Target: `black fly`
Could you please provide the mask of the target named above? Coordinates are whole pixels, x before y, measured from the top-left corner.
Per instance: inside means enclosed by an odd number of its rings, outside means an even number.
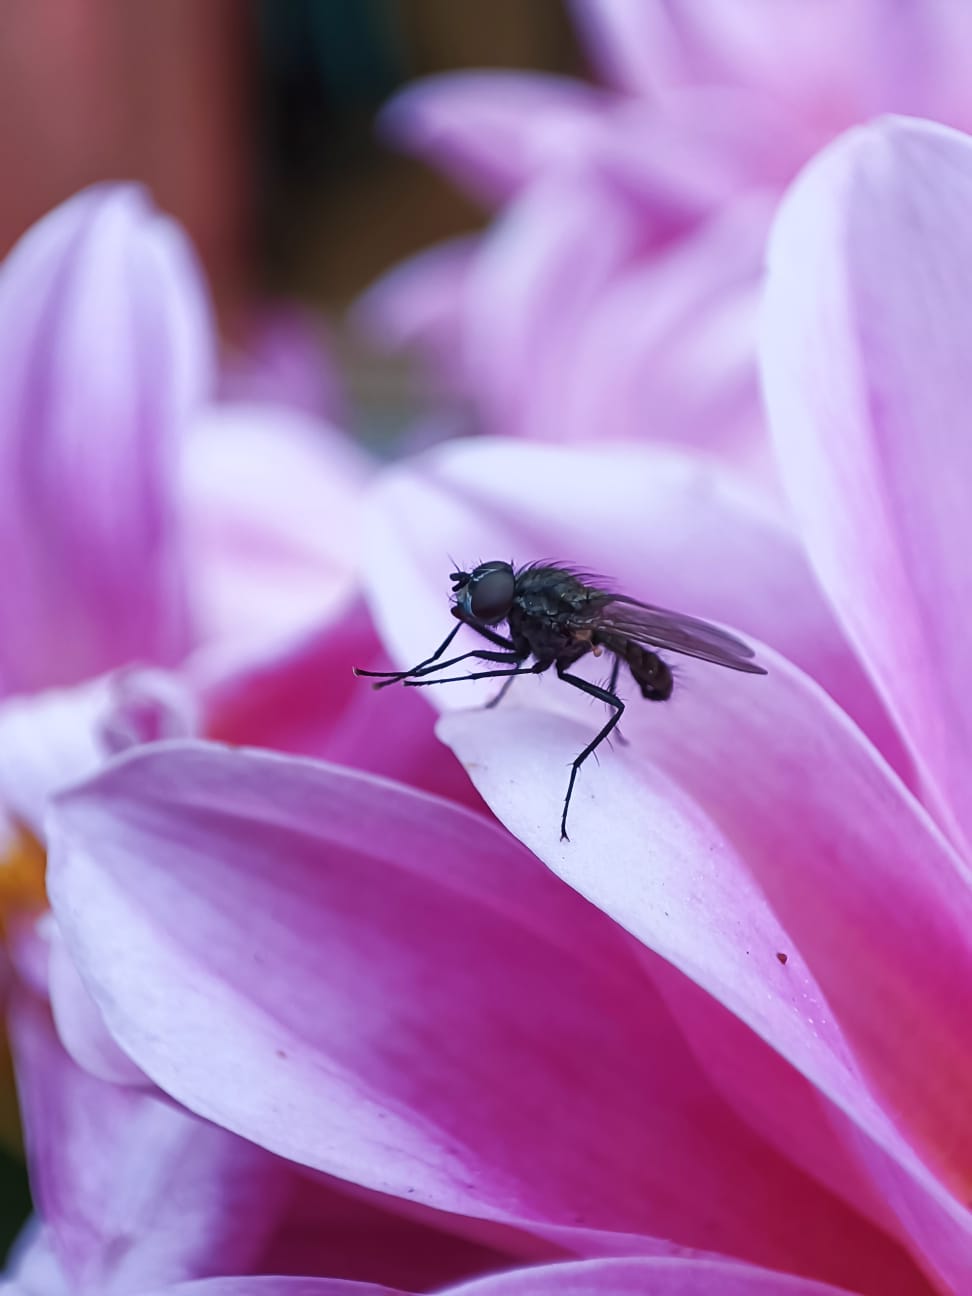
[[[614,690],[623,661],[646,699],[663,702],[671,696],[674,685],[672,670],[654,650],[660,647],[743,672],[767,674],[753,659],[753,650],[740,640],[705,621],[650,605],[600,587],[595,578],[556,564],[531,564],[515,570],[510,563],[494,561],[481,564],[471,572],[453,571],[453,616],[496,646],[492,649],[477,649],[446,660],[440,660],[460,629],[458,624],[430,657],[406,672],[354,671],[358,675],[378,677],[377,689],[399,682],[411,687],[488,678],[504,678],[501,691],[488,705],[497,704],[516,675],[541,673],[554,666],[559,679],[612,707],[612,716],[573,761],[561,819],[561,838],[565,840],[568,808],[579,768],[618,725],[625,706]],[[568,668],[588,653],[599,656],[606,651],[615,658],[607,688],[569,673]],[[499,664],[503,667],[457,676],[441,676],[437,673],[470,658]],[[504,621],[509,625],[507,637],[491,628]]]

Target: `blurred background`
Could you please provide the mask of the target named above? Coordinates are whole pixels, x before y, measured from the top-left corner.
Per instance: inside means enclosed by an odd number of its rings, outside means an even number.
[[[224,339],[230,350],[244,341],[254,310],[278,299],[296,301],[322,314],[358,419],[378,409],[394,420],[408,382],[399,361],[377,358],[360,347],[343,317],[351,300],[400,258],[441,238],[479,227],[486,217],[428,169],[383,147],[376,138],[375,113],[400,85],[416,77],[469,65],[581,72],[583,61],[562,0],[251,0],[168,0],[163,4],[133,4],[128,0],[33,0],[4,6],[0,61],[0,171],[5,181],[0,213],[0,255],[5,253],[35,220],[83,186],[104,179],[140,179],[191,234],[210,279]],[[6,1114],[7,1135],[0,1143],[0,1256],[4,1255],[28,1209],[27,1186],[11,1113]]]
[[[483,214],[431,171],[381,145],[375,133],[375,113],[400,85],[416,77],[468,65],[578,72],[583,61],[563,0],[329,0],[169,0],[163,5],[132,5],[123,0],[39,0],[4,7],[0,63],[0,162],[6,182],[0,213],[0,253],[4,254],[34,220],[83,186],[102,179],[137,179],[149,184],[157,202],[188,228],[209,275],[224,337],[231,346],[245,338],[250,308],[283,297],[326,312],[336,327],[329,340],[352,388],[365,384],[363,409],[397,380],[393,365],[360,355],[341,322],[343,310],[378,275],[408,253],[482,224]]]

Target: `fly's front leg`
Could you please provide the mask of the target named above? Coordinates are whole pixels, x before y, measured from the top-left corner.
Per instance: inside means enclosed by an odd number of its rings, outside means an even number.
[[[623,701],[612,692],[576,676],[572,676],[558,666],[557,672],[560,679],[590,696],[594,697],[615,708],[614,713],[594,738],[573,761],[561,819],[561,840],[570,840],[566,831],[567,814],[578,771],[586,760],[609,735],[619,722],[625,708]]]
[[[489,656],[483,651],[466,653],[443,662],[439,660],[458,633],[461,625],[469,623],[459,622],[432,655],[408,671],[390,672],[378,672],[354,667],[354,675],[374,678],[380,681],[372,686],[377,690],[392,684],[446,668],[470,657],[479,656],[489,660],[498,659],[493,656]],[[474,625],[470,627],[489,641],[509,653],[515,650],[512,642],[488,628]]]
[[[541,673],[551,663],[540,661],[528,667],[517,666],[508,670],[495,670],[476,672],[466,675],[454,677],[421,679],[409,679],[404,681],[406,687],[420,687],[453,682],[467,682],[490,678],[504,678],[520,675]],[[492,654],[484,652],[479,654],[482,659],[499,661],[504,659],[519,663],[523,661],[523,656],[510,654],[506,657],[500,653]]]

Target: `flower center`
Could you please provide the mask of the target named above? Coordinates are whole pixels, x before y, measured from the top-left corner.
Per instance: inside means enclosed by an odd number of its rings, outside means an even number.
[[[40,911],[48,906],[45,882],[46,854],[42,846],[30,832],[21,827],[16,827],[10,840],[0,847],[0,939],[6,933],[9,923],[15,916]]]

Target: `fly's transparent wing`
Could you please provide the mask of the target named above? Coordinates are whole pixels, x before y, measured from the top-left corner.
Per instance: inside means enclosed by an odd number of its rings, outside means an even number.
[[[647,646],[671,650],[740,671],[756,674],[766,674],[766,670],[753,660],[754,652],[747,644],[725,631],[703,620],[629,599],[622,595],[612,595],[598,611],[597,624],[599,630],[621,636]]]

